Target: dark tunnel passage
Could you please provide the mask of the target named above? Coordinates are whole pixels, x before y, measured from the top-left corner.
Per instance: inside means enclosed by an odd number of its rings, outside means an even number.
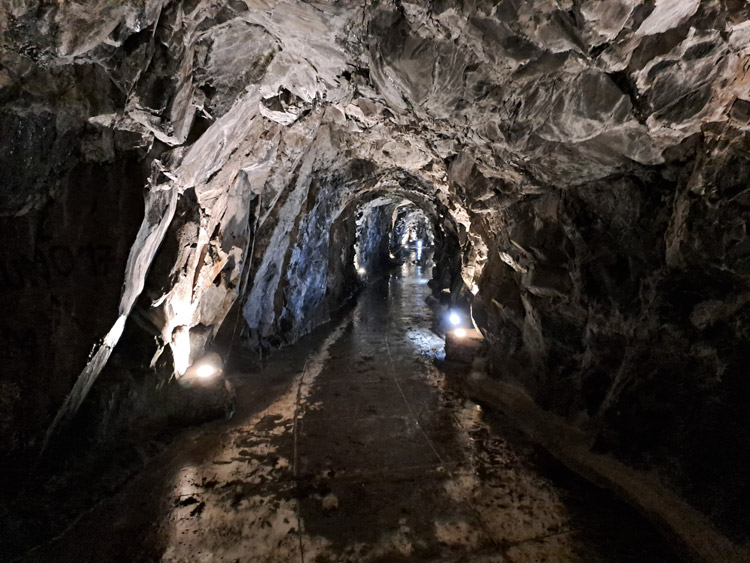
[[[0,406],[0,561],[481,562],[750,561],[750,184],[750,4],[733,0],[495,0],[491,2],[254,0],[18,0],[0,3]]]
[[[199,428],[175,442],[119,494],[79,520],[64,534],[20,561],[186,561],[203,559],[257,561],[431,561],[459,557],[467,561],[538,561],[546,559],[619,562],[676,561],[663,539],[632,510],[569,472],[518,433],[509,430],[502,415],[489,413],[470,399],[433,363],[444,343],[431,329],[433,312],[427,307],[432,250],[411,247],[404,251],[404,261],[367,285],[349,312],[270,359],[260,373],[229,373],[237,386],[238,410],[232,420]],[[105,515],[119,513],[113,521]]]

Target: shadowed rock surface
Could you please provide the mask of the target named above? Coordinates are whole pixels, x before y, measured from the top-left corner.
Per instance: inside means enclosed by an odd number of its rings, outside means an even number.
[[[298,346],[283,359],[275,357],[246,392],[268,391],[284,370],[294,378],[279,398],[257,412],[239,411],[237,422],[210,426],[176,443],[118,496],[85,517],[60,538],[28,556],[22,561],[168,561],[223,560],[295,562],[371,561],[594,562],[676,561],[661,538],[630,510],[561,468],[508,428],[503,421],[465,398],[431,362],[443,344],[430,330],[431,314],[422,301],[429,293],[422,267],[430,262],[403,265],[393,276],[375,283],[362,294],[356,307],[331,326]],[[243,405],[258,403],[246,396]],[[248,376],[233,375],[239,383]]]
[[[217,391],[201,407],[179,387],[178,377],[207,350],[245,351],[256,359],[295,341],[334,316],[350,297],[399,259],[397,243],[410,228],[434,246],[433,299],[469,311],[487,341],[489,375],[523,389],[535,402],[585,432],[592,451],[612,456],[680,493],[738,546],[750,542],[750,379],[750,244],[746,230],[750,211],[750,7],[741,0],[559,0],[322,2],[170,0],[13,0],[0,4],[0,228],[6,242],[0,251],[0,430],[3,499],[13,500],[46,447],[41,474],[48,475],[63,456],[137,443],[228,411],[231,392]],[[1,521],[14,521],[5,502]]]

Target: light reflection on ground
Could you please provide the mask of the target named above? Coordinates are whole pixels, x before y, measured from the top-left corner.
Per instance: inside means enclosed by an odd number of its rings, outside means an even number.
[[[434,320],[424,301],[430,291],[409,260],[388,279],[370,284],[361,294],[355,307],[310,348],[300,343],[270,363],[292,377],[262,409],[223,426],[208,426],[171,448],[172,455],[153,465],[146,487],[136,482],[114,501],[82,519],[61,542],[37,552],[23,563],[58,561],[122,561],[280,563],[375,563],[413,561],[492,563],[564,563],[673,561],[649,532],[600,493],[541,463],[534,447],[510,435],[506,424],[464,397],[432,360],[444,343],[428,329]],[[266,371],[246,392],[260,393],[272,374]]]
[[[440,357],[444,356],[444,340],[436,335],[431,330],[424,328],[411,328],[406,331],[406,337],[409,341],[420,354],[424,356]]]

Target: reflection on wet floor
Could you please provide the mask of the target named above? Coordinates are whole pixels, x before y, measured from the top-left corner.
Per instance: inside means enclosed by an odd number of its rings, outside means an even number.
[[[258,414],[218,427],[210,427],[192,440],[204,446],[175,450],[161,477],[134,484],[120,495],[118,510],[138,510],[133,498],[144,494],[163,499],[152,512],[149,540],[120,560],[280,562],[409,561],[522,562],[616,562],[673,561],[659,537],[625,507],[556,466],[504,425],[499,414],[488,413],[463,397],[434,365],[433,358],[442,349],[442,341],[430,332],[431,314],[424,302],[429,292],[423,272],[430,272],[426,257],[421,265],[408,260],[395,274],[367,288],[350,314],[333,326],[312,352],[284,365],[296,373],[290,386]],[[101,524],[101,541],[123,545],[122,528]],[[92,549],[90,561],[118,560],[111,551]],[[73,538],[95,524],[89,523],[69,531]]]

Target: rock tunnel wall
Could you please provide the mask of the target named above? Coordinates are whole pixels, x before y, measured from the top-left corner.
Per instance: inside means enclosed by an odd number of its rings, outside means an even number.
[[[656,176],[622,179],[600,183],[592,183],[572,191],[550,194],[507,207],[501,218],[507,229],[491,246],[473,306],[474,316],[488,337],[492,371],[495,376],[521,385],[545,408],[566,416],[592,435],[595,452],[612,453],[639,468],[659,471],[660,477],[683,492],[742,537],[748,488],[745,476],[748,416],[743,397],[747,397],[747,312],[744,297],[746,259],[734,232],[745,220],[726,216],[731,202],[748,184],[715,177],[715,207],[698,194],[688,195],[697,174],[709,173],[701,156],[694,155],[697,173],[674,178],[664,171]],[[749,165],[745,157],[733,156],[726,163],[735,170]]]
[[[393,227],[393,214],[395,203],[382,203],[363,208],[361,216],[358,220],[357,231],[357,260],[364,272],[377,273],[387,271],[388,267],[391,262],[390,255],[390,234]]]
[[[472,2],[268,3],[146,0],[135,2],[27,0],[0,5],[0,223],[7,241],[2,254],[3,372],[0,381],[0,436],[10,458],[38,452],[41,442],[82,403],[122,333],[144,369],[182,370],[211,342],[239,297],[246,343],[258,346],[288,343],[328,317],[357,284],[352,256],[358,206],[377,197],[411,200],[430,216],[436,239],[436,289],[451,288],[455,299],[473,299],[475,318],[489,340],[492,374],[522,386],[539,404],[566,416],[592,435],[595,448],[657,473],[736,536],[744,536],[741,508],[748,503],[747,381],[748,241],[747,236],[750,109],[750,8],[736,0],[559,0]]]

